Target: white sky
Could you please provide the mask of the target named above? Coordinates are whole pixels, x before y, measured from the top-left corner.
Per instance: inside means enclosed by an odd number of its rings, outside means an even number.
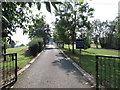
[[[93,7],[95,10],[94,15],[94,19],[100,19],[101,21],[110,20],[114,20],[115,18],[118,14],[118,3],[120,0],[95,0],[89,1],[91,0],[85,0],[85,2],[88,2],[92,8]],[[18,41],[20,42],[16,45],[19,45],[23,43],[23,44],[27,44],[30,40],[28,39],[28,35],[23,35],[23,31],[20,29],[18,29],[16,33],[12,36],[12,39],[16,41]],[[53,21],[55,21],[55,18],[53,12],[52,14],[48,12],[47,11],[45,5],[42,4],[41,9],[40,11],[44,14],[42,15],[46,15],[46,19],[45,21],[49,24]],[[36,8],[31,8],[33,9],[33,12],[34,14],[40,12],[35,9]],[[52,11],[54,10],[52,7]],[[51,25],[50,25],[51,27],[53,26]]]
[[[107,20],[111,20],[115,19],[115,18],[118,14],[118,3],[120,0],[91,0],[93,1],[89,1],[90,5],[94,8],[95,8],[94,17],[95,19],[99,19],[103,21]]]

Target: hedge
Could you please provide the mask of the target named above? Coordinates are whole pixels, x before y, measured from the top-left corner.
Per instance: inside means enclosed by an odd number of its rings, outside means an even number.
[[[29,49],[30,53],[32,56],[36,56],[41,50],[42,52],[43,46],[43,39],[41,38],[35,38],[29,42]]]

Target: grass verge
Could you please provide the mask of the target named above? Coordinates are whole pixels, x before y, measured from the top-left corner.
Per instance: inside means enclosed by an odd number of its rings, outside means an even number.
[[[27,65],[30,61],[31,60],[35,57],[28,55],[28,46],[24,46],[24,47],[10,48],[7,49],[7,53],[17,53],[18,66],[18,70],[22,69],[25,65]]]
[[[72,59],[84,69],[89,73],[94,76],[96,75],[96,55],[107,55],[114,56],[118,56],[118,52],[116,51],[109,50],[105,49],[96,49],[92,47],[92,48],[87,49],[83,50],[82,48],[82,55],[80,55],[80,50],[76,49],[75,50],[75,54],[71,53],[73,52],[68,50],[68,46],[66,44],[63,50],[63,47],[62,50]],[[69,47],[72,48],[72,46]]]
[[[118,50],[103,49],[99,48],[99,49],[94,48],[94,45],[92,45],[92,47],[88,49],[83,50],[82,48],[82,53],[80,56],[80,50],[76,49],[75,50],[75,54],[73,54],[71,50],[70,52],[69,49],[67,45],[66,44],[64,49],[62,48],[63,51],[73,60],[81,67],[90,74],[95,77],[96,75],[96,55],[102,55],[115,56],[119,56],[120,54],[119,54],[120,52],[116,51]],[[119,86],[119,78],[120,72],[119,74],[120,70],[119,66],[120,64],[120,59],[110,58],[105,58],[101,57],[103,58],[99,58],[99,79],[102,80],[102,84],[103,82],[105,86],[106,84],[106,87],[118,88]],[[71,45],[70,48],[72,48]]]

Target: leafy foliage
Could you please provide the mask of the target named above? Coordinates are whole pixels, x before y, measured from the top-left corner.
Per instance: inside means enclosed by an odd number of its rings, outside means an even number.
[[[119,45],[120,47],[119,40],[120,42],[119,31],[118,26],[117,22],[118,24],[118,19],[116,19],[112,21],[108,21],[102,22],[99,20],[97,20],[93,21],[93,25],[92,23],[93,27],[92,37],[94,41],[95,45],[96,43],[96,47],[97,47],[99,43],[100,43],[100,44],[102,48],[115,49],[120,49]]]
[[[38,37],[43,38],[44,45],[45,47],[45,45],[48,41],[49,37],[51,36],[50,33],[49,25],[45,23],[47,22],[44,21],[44,16],[42,16],[38,14],[38,16],[37,14],[35,18],[33,18],[33,22],[32,20],[33,24],[29,26],[29,30],[28,30],[24,33],[28,33],[29,37],[29,38],[34,39],[32,38]]]
[[[2,32],[4,32],[3,35],[6,33],[7,35],[5,36],[8,36],[8,34],[12,35],[11,31],[12,32],[16,32],[16,28],[19,28],[17,27],[24,29],[28,28],[27,27],[27,24],[23,24],[26,22],[28,23],[29,19],[32,19],[32,17],[30,17],[26,14],[28,13],[25,13],[25,10],[29,11],[29,13],[31,12],[30,9],[31,6],[32,8],[32,5],[37,5],[38,10],[40,10],[41,6],[41,3],[39,2],[32,2],[34,3],[30,2],[2,2]],[[50,3],[51,2],[44,2],[46,6],[46,8],[50,13],[51,11],[51,3],[52,3],[53,6],[57,10],[56,4],[60,3],[62,2],[52,2]]]
[[[87,19],[90,18],[94,15],[93,14],[94,9],[89,7],[90,6],[86,3],[87,4],[83,4],[75,2],[74,3],[70,2],[66,2],[63,4],[59,5],[59,9],[60,10],[56,11],[55,15],[59,17],[56,19],[55,26],[57,31],[56,32],[54,36],[57,37],[56,39],[65,43],[70,43],[70,41],[71,41],[73,48],[73,54],[74,52],[74,44],[75,40],[77,37],[78,36],[78,38],[82,38],[84,37],[79,37],[83,34],[86,36],[83,38],[88,37],[88,32],[91,28],[91,25],[89,20]],[[78,35],[77,34],[79,31],[81,35]],[[86,31],[82,31],[82,30],[86,30]],[[87,33],[85,32],[87,31]],[[85,40],[87,40],[86,38]]]
[[[41,3],[39,2],[2,2],[2,33],[3,41],[7,40],[7,41],[9,40],[10,41],[12,33],[12,32],[16,32],[16,29],[19,28],[20,28],[24,30],[24,33],[28,33],[29,32],[29,34],[32,32],[34,32],[34,31],[30,31],[31,30],[32,30],[32,27],[31,23],[32,21],[36,24],[34,25],[33,26],[37,27],[39,25],[35,26],[37,24],[36,23],[40,25],[40,26],[46,23],[42,22],[44,20],[39,21],[37,18],[33,18],[33,16],[28,15],[31,14],[33,15],[31,9],[30,11],[30,7],[34,6],[32,5],[37,5],[38,10],[40,10],[41,6]],[[46,4],[46,8],[50,13],[51,11],[51,3],[49,2],[43,2]],[[60,3],[61,2],[52,2],[53,8],[54,6],[56,10],[57,8],[56,9],[56,4]],[[42,34],[43,32],[45,36],[46,33],[44,33],[44,30],[41,30]],[[28,29],[31,29],[29,30],[28,32]],[[47,36],[46,34],[45,38]],[[5,46],[4,49],[5,51]],[[30,36],[32,36],[31,34]]]
[[[43,42],[42,44],[43,40],[42,38],[35,38],[32,40],[31,41],[29,44],[29,50],[31,54],[31,55],[36,56],[43,48]]]

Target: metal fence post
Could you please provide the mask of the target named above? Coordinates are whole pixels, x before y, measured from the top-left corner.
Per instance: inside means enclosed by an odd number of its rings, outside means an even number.
[[[118,63],[118,79],[120,82],[120,60]],[[120,83],[118,81],[118,89],[120,90]],[[119,57],[119,59],[120,59],[120,58]]]
[[[15,81],[17,81],[17,53],[15,53]]]
[[[99,90],[99,86],[98,75],[98,56],[96,56],[96,90]]]
[[[4,89],[5,88],[8,86],[10,86],[15,82],[17,81],[17,53],[11,53],[9,54],[3,54],[0,56],[3,60],[2,59],[0,63],[2,66],[1,65],[2,70],[2,74],[1,72],[2,76],[1,74],[2,80],[0,80],[0,88]]]

